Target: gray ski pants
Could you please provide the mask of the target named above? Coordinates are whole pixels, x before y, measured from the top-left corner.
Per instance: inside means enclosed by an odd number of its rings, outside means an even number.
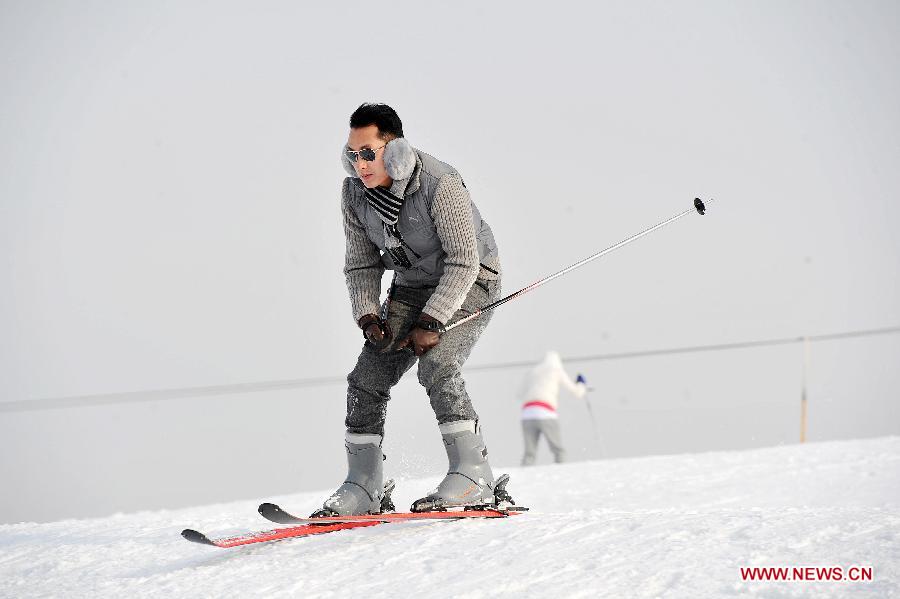
[[[425,389],[439,424],[461,420],[478,420],[477,415],[466,390],[461,370],[475,343],[489,322],[492,312],[488,312],[442,335],[439,343],[420,358],[408,351],[396,351],[396,344],[408,334],[434,290],[430,288],[419,289],[396,287],[390,306],[388,321],[395,340],[387,349],[380,351],[365,343],[356,365],[348,377],[346,428],[350,433],[383,435],[387,408],[391,389],[418,360],[418,380]],[[479,279],[473,286],[451,323],[500,298],[500,281]]]
[[[522,419],[522,426],[525,448],[525,452],[522,459],[522,466],[534,465],[537,447],[541,434],[545,437],[557,463],[565,462],[565,451],[562,446],[559,423],[557,419]]]

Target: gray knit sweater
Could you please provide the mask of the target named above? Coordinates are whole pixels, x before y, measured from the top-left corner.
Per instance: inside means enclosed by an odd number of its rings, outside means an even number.
[[[381,280],[386,267],[397,271],[397,284],[413,287],[436,287],[422,312],[447,325],[460,306],[477,278],[498,279],[500,271],[498,255],[492,232],[472,202],[460,175],[449,166],[420,151],[416,151],[416,166],[408,178],[394,181],[390,192],[404,198],[398,225],[415,258],[408,269],[394,262],[386,251],[382,223],[376,212],[366,203],[364,191],[350,178],[345,179],[342,190],[342,206],[346,244],[345,274],[355,322],[364,314],[379,313]]]

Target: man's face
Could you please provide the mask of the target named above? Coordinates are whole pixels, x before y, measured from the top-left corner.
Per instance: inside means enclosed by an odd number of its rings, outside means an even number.
[[[383,159],[386,142],[378,136],[379,130],[375,124],[360,128],[351,128],[347,144],[347,149],[354,150],[370,149],[375,150],[375,160],[367,161],[360,157],[353,163],[356,173],[367,188],[373,188],[377,186],[389,187],[392,183],[392,179],[387,174]]]

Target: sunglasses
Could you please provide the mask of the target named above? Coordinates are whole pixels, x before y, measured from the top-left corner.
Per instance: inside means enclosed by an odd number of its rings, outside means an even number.
[[[382,147],[371,149],[373,148],[365,148],[358,151],[354,151],[349,149],[345,149],[345,154],[351,163],[356,163],[360,157],[365,161],[370,162],[375,160],[377,151],[385,147],[386,146],[380,146]]]

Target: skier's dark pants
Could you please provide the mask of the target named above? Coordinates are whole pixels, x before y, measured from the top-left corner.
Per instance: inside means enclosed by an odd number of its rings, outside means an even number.
[[[466,391],[461,369],[477,340],[489,322],[492,312],[488,312],[442,335],[439,343],[420,358],[408,351],[397,351],[396,346],[410,331],[434,290],[433,287],[416,289],[397,286],[394,290],[388,320],[395,341],[384,351],[378,351],[365,343],[354,370],[348,375],[347,409],[346,426],[350,433],[383,435],[386,411],[391,389],[418,359],[418,379],[425,389],[439,424],[461,420],[478,420],[477,415]],[[451,324],[500,298],[500,281],[477,279],[461,307],[451,320]]]

